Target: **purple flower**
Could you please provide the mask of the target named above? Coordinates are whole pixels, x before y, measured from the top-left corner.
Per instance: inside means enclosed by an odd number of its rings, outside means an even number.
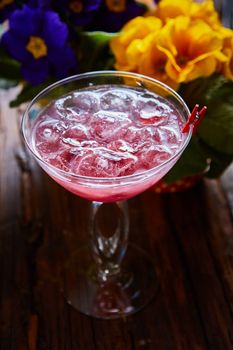
[[[16,10],[20,8],[22,8],[22,1],[18,0],[0,0],[0,23],[1,23],[5,20],[9,19],[12,13]],[[26,3],[30,6],[34,7],[49,8],[51,1],[52,0],[24,0],[24,3]]]
[[[99,8],[103,0],[53,0],[53,4],[56,9],[62,14],[69,18],[71,22],[78,26],[85,26],[89,24],[92,20],[94,16],[94,15]]]
[[[44,11],[39,8],[34,8],[24,5],[22,9],[16,11],[11,15],[9,23],[9,30],[2,36],[2,42],[6,49],[12,57],[21,62],[21,69],[23,78],[33,84],[38,84],[43,82],[50,76],[54,76],[58,78],[66,77],[76,66],[76,61],[74,53],[67,43],[68,35],[68,29],[65,23],[63,23],[55,12],[49,11]]]
[[[109,32],[115,32],[119,31],[126,22],[135,17],[141,15],[145,12],[146,8],[142,5],[133,0],[105,0],[103,5],[101,6],[94,19],[91,25],[91,30],[101,30]]]

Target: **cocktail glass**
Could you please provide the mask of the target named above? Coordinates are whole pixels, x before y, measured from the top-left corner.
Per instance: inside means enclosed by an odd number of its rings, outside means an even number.
[[[104,319],[121,317],[134,313],[148,303],[154,297],[157,287],[157,282],[154,263],[148,255],[140,248],[128,243],[129,223],[128,206],[126,200],[141,193],[159,181],[172,167],[177,161],[186,147],[191,137],[192,127],[184,136],[184,140],[176,154],[161,164],[148,170],[128,176],[105,178],[82,176],[59,169],[45,161],[36,151],[33,144],[33,126],[43,110],[45,105],[72,92],[90,88],[109,85],[114,86],[127,86],[139,90],[147,90],[165,98],[180,114],[185,124],[190,113],[185,103],[177,93],[167,86],[156,80],[140,75],[126,72],[108,71],[102,71],[82,74],[64,79],[50,86],[37,95],[28,106],[24,114],[22,122],[22,132],[27,146],[42,168],[58,183],[69,191],[90,201],[90,217],[88,234],[90,239],[89,248],[78,249],[74,259],[67,266],[76,265],[66,269],[66,286],[64,294],[69,304],[85,314]],[[115,211],[114,217],[116,222],[112,232],[104,232],[101,218],[106,211],[109,219],[108,209]]]

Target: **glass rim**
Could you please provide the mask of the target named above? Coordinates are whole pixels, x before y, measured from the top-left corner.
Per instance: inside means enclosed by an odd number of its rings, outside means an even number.
[[[47,93],[55,88],[67,83],[80,80],[84,78],[93,77],[110,76],[136,78],[146,81],[150,82],[160,87],[165,90],[169,91],[183,106],[189,117],[190,111],[187,105],[181,96],[174,90],[170,87],[164,83],[160,81],[150,77],[140,74],[132,72],[108,70],[104,70],[102,71],[94,71],[82,73],[70,76],[52,83],[37,94],[27,106],[22,116],[21,125],[21,131],[25,142],[28,148],[35,158],[41,163],[55,172],[64,176],[85,181],[89,180],[95,183],[101,183],[120,182],[126,180],[136,179],[141,177],[145,175],[147,177],[158,171],[174,160],[176,158],[182,153],[188,144],[191,138],[193,129],[192,124],[190,127],[187,136],[179,150],[170,158],[162,163],[150,169],[134,174],[115,177],[100,177],[88,176],[77,174],[60,169],[46,161],[38,154],[34,150],[28,141],[26,135],[25,121],[33,104],[41,97]]]

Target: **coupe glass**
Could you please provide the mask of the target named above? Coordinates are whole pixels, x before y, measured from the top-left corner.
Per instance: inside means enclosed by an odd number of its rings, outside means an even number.
[[[36,96],[29,105],[24,114],[22,122],[22,132],[27,146],[46,173],[67,190],[90,201],[90,213],[87,233],[90,243],[88,247],[78,248],[74,258],[67,266],[73,266],[66,269],[66,280],[64,294],[69,304],[85,314],[104,319],[121,317],[134,313],[150,301],[155,294],[157,287],[157,282],[154,263],[148,255],[140,248],[128,243],[129,221],[127,199],[141,193],[152,186],[166,174],[178,160],[191,138],[192,128],[184,136],[184,140],[177,153],[160,165],[136,174],[126,176],[107,178],[102,178],[83,176],[61,170],[46,162],[35,150],[33,146],[32,132],[34,124],[47,104],[75,91],[106,85],[130,87],[138,89],[138,91],[146,89],[166,99],[180,114],[185,124],[190,113],[185,103],[177,93],[167,86],[156,80],[140,75],[126,72],[112,71],[101,71],[82,74],[70,77],[51,85]],[[109,215],[109,210],[114,211],[114,215]],[[106,220],[110,223],[106,227]]]

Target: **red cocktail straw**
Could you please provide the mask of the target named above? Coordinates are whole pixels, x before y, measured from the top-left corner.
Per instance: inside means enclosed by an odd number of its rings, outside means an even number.
[[[196,104],[191,113],[189,117],[182,130],[183,133],[185,133],[189,131],[190,125],[193,125],[193,132],[194,134],[198,126],[202,120],[206,112],[207,108],[205,105],[199,112],[198,110],[199,106],[200,105]]]

